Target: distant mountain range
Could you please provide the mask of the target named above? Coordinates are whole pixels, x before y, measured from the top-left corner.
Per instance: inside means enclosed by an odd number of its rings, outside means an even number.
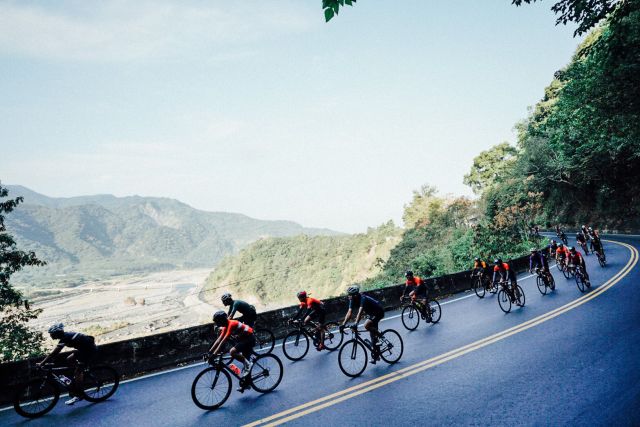
[[[25,201],[16,210],[7,216],[7,227],[22,249],[34,250],[39,257],[50,263],[45,269],[33,268],[26,274],[59,274],[72,273],[99,276],[180,268],[213,267],[226,255],[233,254],[254,241],[267,237],[337,235],[341,233],[326,229],[306,228],[294,222],[258,220],[238,213],[208,212],[195,209],[175,199],[136,196],[126,197],[103,195],[56,198],[45,196],[22,186],[7,185],[10,197],[23,196]]]

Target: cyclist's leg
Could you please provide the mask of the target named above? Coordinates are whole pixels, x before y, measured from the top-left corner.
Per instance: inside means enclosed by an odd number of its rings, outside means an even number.
[[[325,328],[324,326],[326,314],[324,310],[319,310],[317,313],[317,318],[318,324],[317,329],[320,337],[318,347],[320,349],[324,348]]]

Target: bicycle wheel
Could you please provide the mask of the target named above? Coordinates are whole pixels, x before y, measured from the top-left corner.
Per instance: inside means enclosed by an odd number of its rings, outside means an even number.
[[[15,411],[20,415],[27,418],[36,418],[41,416],[48,412],[55,406],[59,399],[60,393],[60,389],[57,383],[48,378],[36,378],[29,381],[17,390],[13,402]]]
[[[285,356],[289,359],[293,361],[297,361],[302,359],[307,353],[309,349],[310,345],[308,336],[302,331],[298,330],[290,333],[284,338],[283,343],[283,352]]]
[[[498,287],[496,283],[493,283],[493,281],[490,281],[489,283],[490,289],[489,287],[489,292],[492,294],[496,294],[498,291]]]
[[[482,282],[481,277],[477,276],[474,281],[473,285],[475,294],[480,298],[484,298],[486,291],[484,284]]]
[[[366,367],[368,360],[368,355],[365,346],[356,339],[351,339],[343,344],[339,351],[338,360],[341,371],[346,375],[350,377],[356,377],[362,374]]]
[[[218,408],[227,400],[231,392],[231,376],[226,370],[216,367],[208,367],[199,373],[195,378],[192,384],[191,391],[191,396],[194,403],[200,408],[206,410],[212,410]]]
[[[324,347],[329,350],[332,351],[336,350],[341,344],[343,339],[343,335],[340,331],[340,324],[337,322],[329,322],[324,325],[325,332],[324,337]]]
[[[566,266],[563,267],[562,272],[564,276],[566,279],[570,279],[571,275],[571,272],[570,272],[568,267]]]
[[[605,267],[606,263],[604,257],[597,253],[598,257],[598,261],[601,267]]]
[[[261,393],[265,393],[273,391],[278,386],[282,379],[283,375],[283,367],[282,363],[278,357],[272,354],[262,354],[254,361],[250,372],[251,382],[251,387],[255,390]]]
[[[271,330],[265,329],[254,329],[254,335],[256,339],[256,346],[254,347],[254,351],[261,354],[267,354],[271,353],[275,345],[275,337]]]
[[[498,292],[498,302],[500,307],[503,312],[508,313],[510,312],[511,308],[511,301],[509,295],[504,291],[506,290],[502,289]]]
[[[415,330],[418,327],[420,319],[420,315],[417,309],[413,305],[409,305],[404,307],[402,311],[401,318],[402,323],[405,328],[411,331]]]
[[[438,301],[436,300],[432,300],[430,301],[429,302],[429,306],[431,317],[431,318],[430,322],[434,324],[439,322],[439,321],[441,317],[441,307]]]
[[[583,277],[582,274],[576,274],[575,277],[576,284],[579,290],[579,291],[584,293],[586,290],[585,282]]]
[[[380,355],[383,360],[388,363],[391,364],[398,362],[403,353],[403,342],[399,333],[391,328],[381,333],[379,338],[380,348]]]
[[[542,276],[537,276],[536,282],[538,290],[542,295],[546,295],[547,291],[547,286],[544,279],[543,280]]]
[[[516,287],[518,291],[518,295],[516,299],[516,305],[518,305],[520,307],[524,307],[525,305],[525,294],[523,290],[520,286],[521,285],[516,285]]]
[[[86,371],[84,375],[83,393],[86,400],[94,403],[101,402],[107,399],[113,395],[118,387],[119,383],[119,375],[116,370],[108,366],[91,366]]]
[[[550,274],[548,274],[549,287],[550,287],[552,291],[555,290],[555,281],[554,277]]]

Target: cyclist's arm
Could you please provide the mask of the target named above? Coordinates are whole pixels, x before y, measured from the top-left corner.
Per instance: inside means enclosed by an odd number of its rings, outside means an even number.
[[[355,321],[356,326],[359,322],[362,315],[363,309],[363,307],[362,304],[358,311]]]
[[[344,326],[350,319],[352,315],[352,310],[350,307],[347,312],[343,322],[342,325]]]
[[[301,305],[296,313],[292,318],[292,320],[297,320],[306,308],[306,307]]]
[[[231,331],[229,326],[228,325],[225,329],[224,333],[221,333],[210,349],[210,353],[217,354],[220,350],[230,335]]]
[[[61,352],[61,351],[64,346],[65,345],[57,345],[52,351],[52,352],[48,355],[39,363],[40,365],[44,364],[50,359],[54,357]]]

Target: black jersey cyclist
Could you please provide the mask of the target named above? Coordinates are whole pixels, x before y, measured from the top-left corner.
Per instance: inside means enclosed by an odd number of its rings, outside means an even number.
[[[221,296],[221,300],[224,306],[230,306],[227,315],[229,320],[233,320],[236,313],[238,312],[242,315],[237,320],[249,326],[254,327],[257,318],[257,314],[254,306],[247,303],[247,302],[240,300],[233,300],[231,293],[226,293]]]
[[[91,362],[95,356],[97,350],[94,337],[77,332],[65,331],[63,323],[58,323],[51,326],[48,331],[51,338],[59,341],[54,350],[41,361],[38,366],[45,364],[50,359],[54,357],[61,352],[63,348],[69,347],[74,349],[71,354],[67,357],[67,361],[71,363],[75,363],[74,380],[69,390],[70,399],[64,403],[68,405],[72,405],[82,399],[81,394],[83,382],[83,375],[85,366]]]
[[[549,266],[546,257],[540,252],[535,248],[530,248],[529,266],[529,270],[532,274],[535,268],[540,268],[545,274],[549,274]]]
[[[348,288],[349,307],[340,329],[344,329],[345,325],[351,318],[354,310],[358,309],[354,325],[356,327],[363,314],[367,315],[368,319],[364,322],[364,327],[370,334],[373,351],[371,363],[375,364],[380,357],[380,352],[378,340],[378,326],[381,319],[384,318],[384,308],[380,302],[369,296],[361,294],[358,286],[352,286]]]
[[[582,246],[585,251],[585,254],[588,254],[587,240],[585,236],[586,235],[581,232],[577,232],[576,235],[576,242],[581,246]]]

